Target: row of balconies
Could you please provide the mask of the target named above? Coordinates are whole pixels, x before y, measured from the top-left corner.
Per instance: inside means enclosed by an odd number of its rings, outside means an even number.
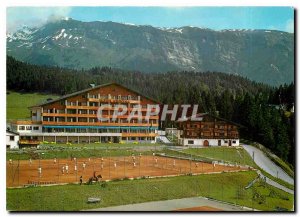
[[[43,120],[47,121],[48,120],[56,120],[73,121],[77,121],[78,119],[85,120],[87,121],[85,122],[90,122],[89,120],[93,120],[91,122],[98,122],[98,117],[97,115],[87,114],[75,114],[77,115],[71,114],[54,114],[44,113],[43,116]],[[128,120],[129,116],[127,115],[120,115],[115,118],[112,116],[114,115],[103,115],[100,117],[107,119],[111,122],[115,119],[116,122],[119,122],[128,123]],[[149,122],[153,121],[157,122],[159,118],[159,116],[152,116],[148,117],[146,116],[142,116],[141,115],[140,120]],[[139,121],[139,117],[135,116],[136,117],[131,117],[130,120],[133,121],[137,122]],[[106,123],[108,120],[106,121],[105,119]]]
[[[70,126],[68,125],[81,126],[117,126],[144,126],[148,127],[153,126],[158,126],[158,123],[125,123],[107,122],[71,122],[53,121],[42,121],[42,124],[45,125],[65,125]]]
[[[93,113],[91,114],[97,113],[97,112],[99,108],[98,106],[84,106],[75,105],[71,106],[66,106],[66,109],[54,109],[56,108],[50,109],[44,109],[43,113],[56,114],[68,114],[72,113],[75,114],[80,112]],[[101,111],[105,112],[109,112],[113,113],[117,108],[115,107],[106,107]],[[140,111],[146,113],[149,109],[145,105],[140,108]],[[131,113],[136,108],[130,107],[125,107],[127,108],[127,112]],[[155,112],[155,108],[153,108],[152,107],[151,112]],[[122,110],[123,109],[119,109],[120,113]]]
[[[77,114],[71,113],[42,113],[42,116],[45,117],[88,117],[97,118],[97,113],[93,114],[89,113],[90,114],[81,114],[75,113]],[[107,118],[111,118],[113,117],[113,113],[102,112],[102,117]],[[128,114],[118,115],[116,116],[119,118],[126,118],[126,119],[131,115],[127,113]],[[153,119],[159,119],[159,118],[158,114],[157,116],[151,116],[148,118]],[[148,116],[145,115],[147,114],[143,112],[142,115],[142,119],[144,119]],[[133,117],[137,116],[135,112],[135,116]]]
[[[233,128],[229,129],[230,128],[224,129],[208,128],[184,128],[183,131],[192,132],[218,132],[220,133],[225,132],[223,133],[229,132],[233,132],[238,131],[237,128]]]
[[[98,103],[97,104],[102,102],[109,103],[122,103],[135,104],[139,104],[140,102],[140,96],[136,97],[132,96],[130,97],[120,96],[122,95],[116,96],[109,96],[111,95],[105,96],[101,96],[93,95],[93,97],[89,96],[85,97],[86,98],[86,102],[80,102],[76,101],[74,102],[66,100],[61,104],[68,106],[75,106],[81,104],[81,106],[87,106],[89,102],[93,103],[92,102]]]
[[[88,101],[91,102],[115,102],[128,103],[132,104],[133,103],[140,103],[140,100],[139,99],[134,97],[135,98],[129,99],[121,98],[115,97],[117,98],[103,98],[97,99],[99,98],[88,98]]]
[[[237,135],[228,135],[224,136],[204,135],[184,135],[180,137],[183,138],[198,138],[202,139],[200,138],[215,139],[226,139],[230,138],[234,139],[238,139],[240,137]]]
[[[236,131],[232,131],[227,133],[228,132],[223,133],[215,132],[209,132],[205,131],[199,132],[192,131],[192,132],[187,131],[183,133],[184,137],[185,135],[188,136],[221,136],[219,137],[226,136],[237,136],[240,134]]]
[[[185,127],[183,128],[190,129],[194,130],[197,129],[208,129],[221,130],[234,129],[238,128],[236,126],[228,125],[229,126],[225,125],[217,125],[202,123],[204,124],[199,125],[195,125],[191,124],[192,125],[187,125],[187,128]]]
[[[73,117],[75,116],[69,117],[58,117],[48,116],[44,116],[43,119],[43,121],[64,122],[80,122],[99,123],[107,123],[111,122],[116,123],[150,123],[154,124],[158,123],[158,121],[159,117],[152,117],[148,119],[147,120],[145,116],[140,120],[139,121],[138,117],[134,117],[129,120],[128,121],[127,116],[120,117],[116,119],[113,119],[112,116],[102,116],[108,120],[98,120],[98,118],[94,116],[95,117],[89,118],[91,117],[81,117],[83,116],[77,117]]]

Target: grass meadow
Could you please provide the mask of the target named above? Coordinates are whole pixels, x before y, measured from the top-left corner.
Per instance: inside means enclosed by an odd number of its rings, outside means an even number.
[[[153,201],[202,196],[224,201],[242,206],[253,207],[260,210],[272,211],[277,209],[288,210],[292,209],[293,205],[293,196],[271,186],[257,183],[254,187],[248,189],[244,189],[257,175],[254,171],[242,172],[189,176],[184,176],[163,178],[114,181],[105,184],[85,185],[79,185],[73,184],[57,186],[34,187],[24,188],[7,189],[6,195],[7,197],[7,209],[18,211],[74,211],[113,206]],[[89,197],[96,197],[101,198],[101,202],[96,204],[90,204],[86,202]]]
[[[54,99],[59,97],[55,95],[42,94],[38,93],[23,93],[11,91],[7,91],[6,98],[6,118],[7,120],[26,119],[30,119],[30,112],[28,108],[29,107],[35,105],[39,103],[45,102],[48,98]]]

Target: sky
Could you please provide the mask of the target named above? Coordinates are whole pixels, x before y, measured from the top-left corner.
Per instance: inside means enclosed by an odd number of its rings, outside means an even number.
[[[214,30],[231,29],[260,29],[279,30],[289,32],[294,32],[294,9],[291,7],[7,7],[7,32],[13,32],[24,25],[31,26],[39,26],[62,17],[69,17],[77,20],[86,21],[111,21],[125,23],[130,23],[138,25],[151,25],[155,27],[174,27],[191,26],[214,29]]]

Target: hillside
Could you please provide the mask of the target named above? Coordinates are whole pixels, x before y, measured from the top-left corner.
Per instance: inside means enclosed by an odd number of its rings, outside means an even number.
[[[45,101],[49,98],[53,99],[59,97],[55,95],[42,94],[36,93],[23,93],[11,91],[7,91],[6,96],[6,119],[8,120],[25,119],[30,118],[30,111],[27,107],[32,106]]]
[[[144,72],[189,71],[220,71],[231,74],[240,75],[256,81],[274,85],[293,82],[294,78],[294,34],[279,31],[257,30],[231,30],[215,31],[208,29],[187,26],[179,28],[157,28],[150,26],[140,26],[108,22],[83,22],[71,19],[44,24],[41,28],[30,28],[26,27],[13,34],[7,34],[7,54],[21,60],[34,64],[65,67],[73,69],[89,69],[93,67],[107,66],[129,70],[136,70]]]
[[[18,61],[14,58],[7,56],[7,88],[11,90],[31,92],[46,92],[61,95],[88,88],[91,83],[99,85],[105,83],[116,82],[122,84],[162,102],[171,103],[182,103],[187,102],[192,103],[189,95],[199,92],[207,93],[214,93],[219,95],[226,90],[235,95],[249,93],[254,95],[260,92],[270,91],[272,89],[267,85],[253,82],[240,76],[233,75],[217,72],[190,72],[186,71],[162,73],[143,73],[135,71],[127,71],[105,67],[99,68],[94,68],[90,70],[72,70],[55,67],[48,67],[29,64]]]

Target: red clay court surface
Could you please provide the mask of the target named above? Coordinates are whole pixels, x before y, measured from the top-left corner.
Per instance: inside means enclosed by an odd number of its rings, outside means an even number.
[[[93,176],[95,170],[96,175],[102,174],[103,180],[121,179],[126,177],[128,178],[147,177],[168,176],[185,174],[190,173],[196,174],[229,171],[240,171],[241,168],[233,166],[215,165],[207,163],[157,156],[135,156],[134,159],[131,155],[126,157],[85,158],[75,159],[58,159],[54,163],[54,159],[40,160],[32,160],[32,163],[28,160],[12,161],[13,162],[7,161],[6,166],[6,183],[7,187],[12,187],[23,186],[27,184],[48,184],[71,183],[79,182],[80,176],[83,176],[83,182],[87,182],[89,178]],[[38,167],[41,166],[41,175],[39,175]],[[68,172],[65,170],[68,164]],[[75,169],[75,165],[77,165],[77,172]],[[84,163],[87,165],[83,168]],[[63,167],[65,167],[63,174]]]

